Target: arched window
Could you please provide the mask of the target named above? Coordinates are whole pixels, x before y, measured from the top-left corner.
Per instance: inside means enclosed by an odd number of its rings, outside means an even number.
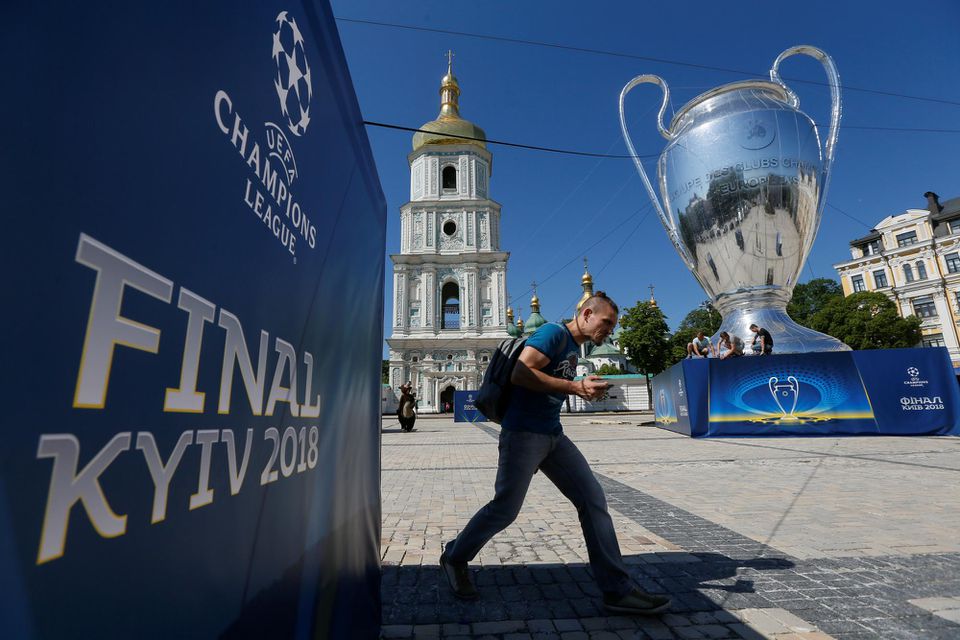
[[[914,277],[912,268],[910,264],[905,264],[903,267],[904,276],[906,282],[914,282]]]
[[[456,282],[448,282],[443,285],[441,292],[442,314],[441,321],[441,329],[459,329],[460,325],[460,311],[459,288]]]
[[[442,188],[445,190],[457,190],[457,171],[455,167],[451,165],[445,166],[442,171]]]
[[[927,280],[927,274],[924,262],[919,260],[916,264],[917,270],[917,276],[918,280]]]

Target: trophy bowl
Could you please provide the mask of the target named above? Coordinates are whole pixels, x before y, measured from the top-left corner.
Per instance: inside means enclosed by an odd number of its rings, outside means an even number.
[[[679,255],[724,318],[720,328],[749,342],[751,323],[765,328],[772,334],[776,353],[850,350],[843,342],[795,323],[785,311],[817,233],[827,192],[841,114],[839,75],[831,58],[819,49],[806,45],[789,48],[778,56],[770,72],[770,80],[750,80],[726,84],[695,97],[675,114],[668,129],[663,120],[669,101],[669,88],[658,75],[640,75],[628,82],[620,94],[620,120],[625,141],[661,221]],[[660,85],[664,95],[658,117],[659,132],[669,142],[658,159],[658,178],[662,205],[642,166],[627,129],[624,108],[625,97],[634,87],[646,83]],[[778,67],[785,58],[799,54],[810,55],[824,64],[830,83],[832,101],[830,130],[823,147],[815,122],[799,109],[799,99],[780,79]]]

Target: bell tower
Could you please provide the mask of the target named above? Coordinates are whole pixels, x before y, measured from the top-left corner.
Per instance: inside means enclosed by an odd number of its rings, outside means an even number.
[[[417,390],[421,412],[441,412],[455,390],[477,390],[492,353],[500,341],[507,338],[506,269],[509,254],[500,250],[500,204],[490,199],[489,185],[493,162],[483,129],[460,116],[460,85],[452,70],[453,52],[447,52],[448,68],[440,83],[440,110],[437,118],[422,125],[412,140],[413,151],[407,157],[410,168],[410,200],[400,208],[401,252],[390,257],[394,265],[392,331],[388,343],[390,351],[390,383],[394,390],[409,380]]]

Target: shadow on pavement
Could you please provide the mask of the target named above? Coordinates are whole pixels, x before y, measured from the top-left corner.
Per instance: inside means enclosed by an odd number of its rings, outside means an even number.
[[[567,564],[506,565],[498,567],[481,567],[473,564],[473,577],[481,596],[477,602],[463,602],[455,598],[437,566],[384,566],[382,579],[383,625],[470,623],[511,620],[548,620],[604,617],[609,615],[602,609],[602,600],[587,564]],[[623,557],[640,588],[655,593],[668,593],[674,598],[671,613],[710,612],[717,623],[738,621],[724,610],[774,606],[756,592],[755,583],[764,573],[790,569],[794,562],[780,558],[733,559],[717,553],[678,553],[643,554]]]

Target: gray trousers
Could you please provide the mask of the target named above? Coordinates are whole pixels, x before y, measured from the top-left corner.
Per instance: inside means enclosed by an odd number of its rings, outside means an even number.
[[[477,512],[457,538],[446,545],[446,555],[452,562],[470,562],[491,538],[511,524],[519,513],[533,475],[539,468],[576,507],[594,576],[601,591],[606,595],[621,596],[633,589],[634,585],[623,563],[613,524],[602,488],[579,450],[565,435],[550,435],[527,432],[500,430],[499,457],[494,498]]]

